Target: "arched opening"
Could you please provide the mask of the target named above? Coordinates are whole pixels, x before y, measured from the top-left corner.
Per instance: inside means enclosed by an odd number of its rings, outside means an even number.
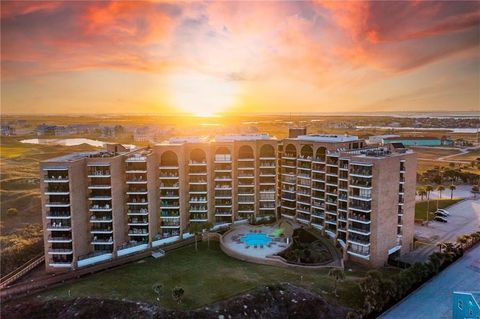
[[[285,149],[285,156],[290,157],[297,157],[297,152],[296,147],[292,144],[288,144]]]
[[[220,147],[216,150],[215,155],[215,160],[218,161],[231,161],[231,153],[229,149],[225,147]]]
[[[301,153],[300,153],[303,158],[312,158],[313,156],[313,151],[312,147],[308,145],[304,145],[301,149]]]
[[[239,159],[250,159],[254,158],[253,151],[252,147],[251,147],[247,145],[244,145],[240,147],[239,152]]]
[[[267,157],[274,158],[275,156],[275,150],[273,146],[268,144],[264,145],[263,145],[260,150],[260,157]]]
[[[205,163],[206,161],[206,154],[203,150],[199,149],[195,149],[191,151],[190,156],[190,160],[194,163]]]
[[[319,147],[316,152],[316,159],[321,161],[325,161],[326,157],[326,148],[324,147]]]
[[[176,154],[172,151],[165,151],[161,156],[161,161],[160,159],[161,166],[178,166],[178,158]]]

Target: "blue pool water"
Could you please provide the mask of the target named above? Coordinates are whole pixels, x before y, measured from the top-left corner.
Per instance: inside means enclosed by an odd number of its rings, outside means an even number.
[[[257,246],[262,245],[266,245],[273,240],[271,238],[265,234],[259,233],[249,233],[244,236],[240,238],[240,241],[248,245],[252,246],[257,245]]]

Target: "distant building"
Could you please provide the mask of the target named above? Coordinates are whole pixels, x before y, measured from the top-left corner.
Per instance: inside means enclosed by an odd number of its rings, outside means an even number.
[[[383,144],[396,143],[402,143],[405,147],[418,146],[452,146],[454,142],[449,139],[445,138],[427,137],[395,137],[391,138],[383,138]]]
[[[297,127],[295,128],[289,128],[289,138],[295,138],[302,135],[306,135],[307,133],[307,128],[305,127]]]
[[[42,124],[38,126],[37,126],[36,130],[37,136],[54,136],[55,134],[55,130],[56,126],[52,125]]]
[[[2,125],[1,128],[1,136],[10,136],[15,135],[15,127],[11,125]]]
[[[366,142],[368,144],[384,144],[384,140],[387,139],[399,138],[401,136],[399,135],[376,135],[374,136],[370,136]]]

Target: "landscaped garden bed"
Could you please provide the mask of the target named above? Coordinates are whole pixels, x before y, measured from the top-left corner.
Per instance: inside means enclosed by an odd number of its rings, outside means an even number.
[[[295,229],[292,237],[293,241],[292,245],[286,250],[278,255],[282,257],[289,263],[300,265],[322,265],[327,264],[333,261],[333,257],[326,245],[325,241],[324,241],[310,232],[302,228]]]

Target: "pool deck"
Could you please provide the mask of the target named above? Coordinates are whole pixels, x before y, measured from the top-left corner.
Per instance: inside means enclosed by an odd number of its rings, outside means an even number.
[[[287,237],[273,238],[270,247],[264,244],[263,248],[251,246],[248,249],[246,244],[234,239],[238,239],[254,230],[270,236],[278,227],[266,226],[239,225],[223,236],[223,245],[234,252],[241,255],[248,257],[263,258],[267,258],[267,256],[274,255],[288,248],[289,244],[286,243]],[[289,243],[292,239],[288,239]]]

